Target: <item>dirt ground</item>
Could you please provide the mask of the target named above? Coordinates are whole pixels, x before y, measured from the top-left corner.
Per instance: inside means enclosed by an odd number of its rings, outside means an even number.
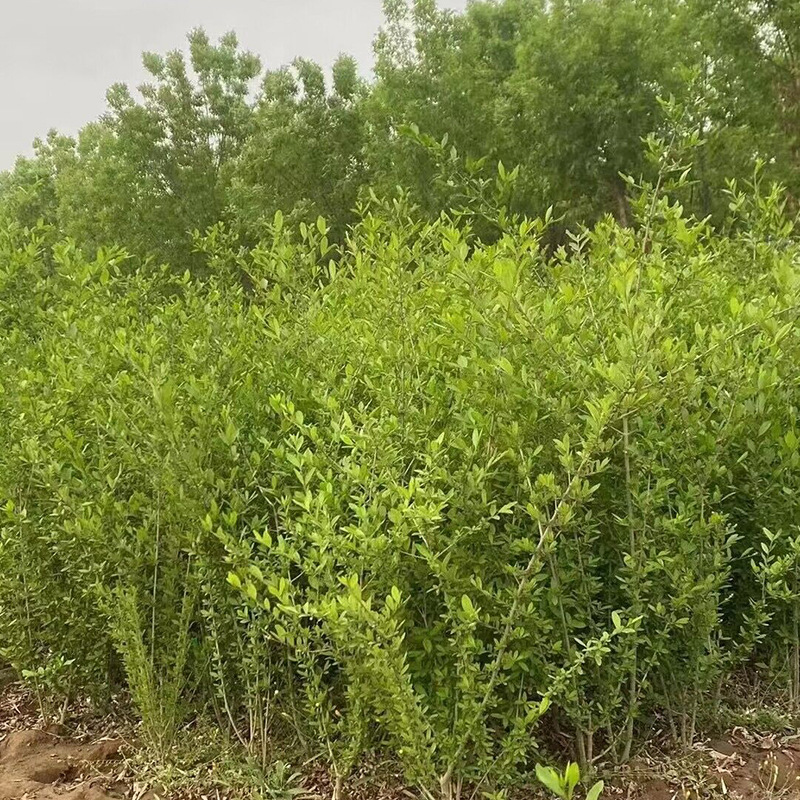
[[[86,728],[66,732],[55,727],[45,730],[38,726],[38,716],[29,699],[12,691],[0,692],[0,800],[146,800],[155,794],[133,781],[122,756],[126,748],[121,738]],[[800,733],[764,736],[737,727],[725,737],[698,745],[692,752],[679,758],[652,756],[633,765],[628,773],[617,777],[602,797],[629,800],[723,800],[800,800]],[[415,795],[397,786],[368,789],[361,780],[351,787],[351,797],[360,800],[384,800]],[[321,775],[310,776],[307,800],[327,800],[329,787]],[[198,798],[207,796],[198,792]]]
[[[0,695],[0,800],[119,800],[132,795],[127,787],[119,778],[122,742],[119,738],[79,729],[68,734],[54,725],[45,731],[39,725],[39,715],[30,698],[13,687],[7,687]]]
[[[721,800],[793,800],[800,799],[800,735],[765,736],[736,728],[725,737],[698,744],[692,752],[680,758],[672,759],[667,757],[649,760],[646,765],[634,765],[627,780],[622,780],[608,793],[608,797],[622,797],[640,800]]]
[[[113,779],[108,775],[108,769],[119,756],[120,743],[111,739],[87,743],[74,742],[44,730],[31,729],[14,731],[7,734],[0,745],[0,800],[110,800],[127,795],[124,787],[115,787]]]

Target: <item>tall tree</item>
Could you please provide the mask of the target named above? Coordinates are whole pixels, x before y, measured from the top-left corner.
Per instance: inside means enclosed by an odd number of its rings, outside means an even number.
[[[124,84],[116,84],[107,92],[109,110],[100,120],[84,126],[76,141],[53,134],[36,146],[36,157],[31,163],[21,161],[15,171],[17,183],[36,175],[41,213],[55,218],[62,233],[74,237],[87,250],[116,242],[136,255],[167,261],[179,269],[197,265],[191,253],[191,230],[206,228],[220,219],[224,206],[228,164],[239,153],[251,130],[251,84],[261,71],[259,58],[239,50],[235,34],[226,34],[215,46],[201,29],[189,34],[189,59],[177,49],[164,57],[149,53],[142,60],[152,80],[141,87],[138,100]]]
[[[252,124],[252,133],[232,168],[229,194],[230,210],[236,223],[250,236],[257,236],[278,210],[289,213],[296,219],[306,220],[325,215],[341,234],[345,225],[352,220],[359,190],[367,179],[363,152],[366,133],[362,106],[367,87],[359,76],[356,61],[342,55],[333,66],[331,86],[327,87],[324,73],[319,65],[304,59],[295,60],[294,65],[266,73]]]

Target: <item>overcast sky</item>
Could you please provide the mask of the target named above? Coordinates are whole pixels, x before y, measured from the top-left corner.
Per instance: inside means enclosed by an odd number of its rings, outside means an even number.
[[[381,23],[381,0],[0,0],[0,171],[12,165],[17,154],[30,152],[32,140],[53,128],[72,135],[86,122],[99,116],[105,109],[104,94],[109,85],[119,80],[137,86],[144,78],[140,57],[142,51],[164,52],[184,44],[187,31],[201,25],[214,37],[235,29],[243,46],[259,54],[266,67],[275,68],[302,54],[328,67],[341,51],[355,55],[366,74],[372,62],[372,40]],[[462,9],[466,0],[439,0],[441,6]]]

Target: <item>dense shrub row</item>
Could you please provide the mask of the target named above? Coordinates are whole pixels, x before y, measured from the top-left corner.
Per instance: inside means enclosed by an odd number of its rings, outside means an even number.
[[[129,689],[150,743],[164,751],[188,717],[209,712],[255,756],[268,761],[277,747],[321,753],[340,782],[370,752],[394,753],[409,780],[433,796],[453,797],[464,783],[490,790],[523,781],[542,751],[568,740],[582,765],[626,760],[657,719],[687,743],[724,697],[728,677],[758,660],[800,704],[800,533],[798,529],[800,252],[776,194],[731,195],[731,216],[723,232],[684,216],[680,207],[643,190],[631,229],[606,219],[553,254],[540,248],[546,222],[516,220],[490,246],[477,241],[464,221],[419,222],[403,201],[369,204],[339,249],[330,246],[325,222],[291,231],[277,214],[269,235],[247,252],[231,246],[220,226],[196,241],[212,275],[202,280],[149,266],[132,268],[124,252],[103,249],[92,260],[48,230],[6,224],[0,232],[0,653],[48,699]]]

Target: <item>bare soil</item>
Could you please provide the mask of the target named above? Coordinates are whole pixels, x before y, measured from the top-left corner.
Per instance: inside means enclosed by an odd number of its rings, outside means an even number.
[[[8,690],[0,693],[0,800],[145,800],[154,794],[133,782],[122,761],[122,738],[79,729],[68,734],[56,726],[44,730],[37,725],[38,715],[29,698]],[[783,735],[760,735],[737,727],[725,737],[698,745],[692,752],[679,758],[659,755],[634,763],[627,774],[617,776],[602,797],[630,800],[723,800],[800,800],[800,733]],[[386,776],[388,781],[376,780],[375,772],[365,764],[364,775],[354,775],[348,793],[353,800],[396,800],[416,796],[400,786],[399,775]],[[332,786],[323,771],[307,776],[308,799],[327,800],[331,795]],[[533,794],[519,800],[533,800]],[[197,798],[206,795],[198,790]]]
[[[43,730],[38,724],[39,715],[29,697],[9,686],[0,695],[0,800],[107,800],[116,800],[131,795],[115,776],[120,764],[122,741],[115,737],[73,732],[69,735],[56,725]]]
[[[54,733],[38,729],[12,731],[6,735],[0,747],[0,800],[111,800],[124,796],[103,771],[119,757],[120,742],[112,740],[82,743],[64,739]]]
[[[680,755],[659,754],[633,763],[626,775],[619,776],[605,792],[603,798],[620,797],[631,800],[800,800],[800,734],[764,735],[736,727],[725,736],[698,744],[690,752]]]

